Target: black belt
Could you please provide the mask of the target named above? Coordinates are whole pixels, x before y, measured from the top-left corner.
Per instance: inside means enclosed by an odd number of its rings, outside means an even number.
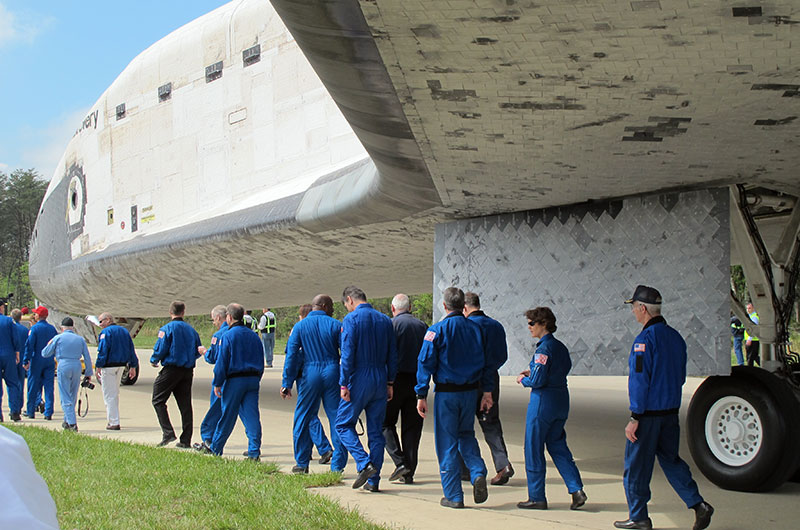
[[[435,392],[457,392],[473,390],[476,390],[480,387],[479,382],[475,382],[471,383],[462,384],[448,383],[435,383]]]
[[[256,371],[248,371],[244,372],[239,372],[228,374],[225,379],[229,379],[243,377],[261,377],[262,372]]]
[[[645,417],[666,416],[680,413],[678,408],[673,409],[657,410],[647,410],[643,413],[639,415]]]

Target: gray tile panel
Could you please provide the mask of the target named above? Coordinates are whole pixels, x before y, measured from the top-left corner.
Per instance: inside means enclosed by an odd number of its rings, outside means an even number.
[[[434,256],[434,317],[442,318],[441,291],[451,285],[480,293],[484,311],[506,325],[510,357],[501,373],[514,374],[527,366],[534,347],[522,312],[538,305],[551,306],[558,320],[558,336],[569,348],[573,358],[573,374],[612,375],[626,374],[630,344],[640,328],[623,302],[640,282],[658,288],[664,297],[664,317],[686,338],[689,354],[688,372],[693,375],[727,374],[730,368],[728,281],[730,262],[730,245],[727,189],[721,188],[633,197],[618,201],[497,215],[438,224],[435,231]]]

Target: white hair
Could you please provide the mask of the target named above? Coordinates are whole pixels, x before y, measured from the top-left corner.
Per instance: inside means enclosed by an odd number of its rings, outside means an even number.
[[[653,316],[657,316],[661,315],[661,304],[652,304],[648,303],[640,302],[646,309],[649,314]]]
[[[409,298],[406,294],[400,293],[395,295],[391,303],[395,310],[399,312],[408,311],[410,307],[410,302]]]

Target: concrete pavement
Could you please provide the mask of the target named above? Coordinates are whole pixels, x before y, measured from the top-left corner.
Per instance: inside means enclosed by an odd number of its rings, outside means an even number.
[[[350,458],[341,486],[315,489],[317,493],[336,499],[343,506],[356,509],[369,519],[394,528],[421,529],[448,525],[462,529],[514,528],[565,529],[610,529],[614,520],[628,518],[622,484],[623,429],[628,419],[625,377],[572,377],[569,381],[572,401],[570,419],[567,425],[568,441],[582,475],[589,498],[585,507],[578,511],[569,511],[570,498],[555,468],[548,458],[547,495],[550,509],[546,511],[524,511],[516,508],[516,503],[527,498],[522,442],[528,392],[517,385],[511,376],[501,378],[501,412],[506,442],[516,473],[506,486],[490,486],[488,502],[476,507],[472,501],[471,486],[464,482],[466,510],[453,510],[438,506],[442,494],[434,448],[432,413],[426,421],[420,449],[420,463],[413,485],[382,482],[380,494],[350,488],[355,475],[355,466]],[[680,453],[691,465],[702,494],[716,509],[711,529],[748,529],[753,528],[798,529],[800,484],[788,483],[768,495],[723,491],[707,481],[695,468],[684,443]],[[141,350],[142,372],[136,385],[122,387],[120,401],[122,431],[107,431],[104,407],[100,388],[90,391],[90,414],[78,421],[80,432],[95,436],[154,445],[162,438],[150,400],[156,371],[147,362],[150,351]],[[295,399],[283,401],[278,394],[283,357],[276,356],[275,368],[265,370],[260,401],[263,432],[262,459],[277,463],[287,473],[293,465],[291,427]],[[695,516],[683,506],[657,466],[652,483],[653,500],[650,504],[650,514],[657,529],[691,528]],[[193,390],[195,441],[199,441],[199,426],[208,404],[212,368],[200,360],[196,369]],[[238,423],[225,449],[226,456],[240,458],[247,445],[242,425]],[[54,421],[48,422],[39,417],[23,422],[58,429],[63,419],[57,394]],[[691,378],[684,388],[683,415],[692,393],[702,380]],[[490,454],[476,423],[481,450],[491,474],[493,469]],[[169,408],[173,425],[179,429],[180,417],[172,399]],[[387,476],[394,469],[390,459],[386,457],[383,476]],[[327,470],[315,461],[310,464],[312,473]],[[322,413],[323,425],[329,429]]]

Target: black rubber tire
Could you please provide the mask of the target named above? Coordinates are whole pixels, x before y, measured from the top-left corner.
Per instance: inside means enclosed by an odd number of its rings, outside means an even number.
[[[768,372],[758,369],[753,369],[764,373],[757,376],[747,371],[736,371],[730,376],[715,376],[707,378],[695,393],[690,403],[687,416],[687,429],[689,448],[696,465],[711,482],[724,489],[755,492],[772,490],[785,482],[797,467],[798,455],[797,445],[800,440],[800,426],[790,418],[797,414],[798,404],[785,382]],[[761,419],[762,427],[762,445],[753,460],[743,466],[730,466],[718,460],[710,450],[705,434],[705,423],[708,412],[718,399],[733,395],[744,399],[753,406]],[[773,384],[763,384],[762,379],[774,378]]]
[[[129,372],[129,366],[126,366],[123,371],[121,379],[121,384],[126,386],[135,384],[138,379],[139,374],[137,369],[135,377],[130,377]]]

